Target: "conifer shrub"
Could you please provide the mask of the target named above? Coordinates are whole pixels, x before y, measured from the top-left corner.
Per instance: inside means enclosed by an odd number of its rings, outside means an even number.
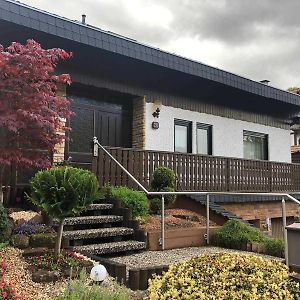
[[[153,191],[160,192],[174,192],[175,190],[176,177],[175,173],[172,169],[165,167],[159,167],[154,171],[153,175],[153,179],[151,183],[151,187]],[[161,211],[161,199],[159,202],[158,199],[162,197],[161,196],[157,197],[150,198],[150,209],[152,213],[157,213]],[[169,195],[165,195],[164,200],[165,198],[165,207],[169,207],[174,203],[176,199],[176,195],[175,194],[171,194]]]
[[[134,217],[145,217],[149,215],[149,205],[148,200],[146,194],[142,192],[136,191],[125,186],[119,186],[115,187],[111,187],[111,191],[110,192],[112,197],[121,201],[124,206],[125,207],[131,209],[133,218]]]
[[[175,188],[175,184],[176,178],[175,172],[171,169],[166,167],[159,167],[154,171],[153,175],[153,179],[151,183],[151,185],[152,189],[156,191],[160,191],[164,188],[166,187]]]
[[[1,202],[0,204],[0,242],[6,242],[9,238],[11,226],[10,222],[9,222],[6,210],[3,206]]]
[[[58,219],[59,221],[58,231],[55,250],[55,255],[57,258],[60,252],[63,227],[65,218],[79,215],[83,211],[85,210],[97,199],[99,187],[97,178],[92,172],[78,168],[65,166],[61,167],[55,167],[50,169],[37,172],[30,182],[31,188],[31,192],[30,199],[32,203],[42,209],[49,217]]]

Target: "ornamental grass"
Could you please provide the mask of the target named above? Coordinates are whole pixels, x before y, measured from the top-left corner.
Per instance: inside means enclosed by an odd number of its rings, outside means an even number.
[[[277,260],[271,260],[256,256],[244,254],[230,253],[219,253],[212,255],[206,255],[194,258],[188,261],[171,266],[168,271],[161,276],[155,276],[150,282],[148,290],[150,300],[155,300],[178,299],[182,300],[187,299],[208,300],[213,299],[220,300],[224,299],[228,300],[232,299],[255,300],[261,299],[270,300],[282,299],[287,300],[295,300],[300,299],[300,286],[289,278],[290,274],[287,267]]]

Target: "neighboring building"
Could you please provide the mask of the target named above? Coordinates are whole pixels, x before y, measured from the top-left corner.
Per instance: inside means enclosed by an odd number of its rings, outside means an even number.
[[[300,163],[300,117],[297,117],[293,119],[293,120],[291,128],[291,148],[292,162],[295,163]]]
[[[147,185],[153,166],[164,163],[175,167],[173,152],[181,153],[182,163],[177,175],[185,190],[206,190],[279,191],[300,192],[300,180],[294,176],[296,168],[291,163],[290,142],[290,121],[300,113],[300,96],[188,59],[137,42],[128,38],[36,9],[12,0],[0,0],[0,44],[6,46],[15,41],[23,42],[32,38],[41,43],[44,48],[59,47],[74,53],[74,58],[62,65],[58,71],[70,73],[74,84],[64,92],[73,99],[72,108],[77,115],[69,121],[72,128],[70,139],[62,150],[65,158],[70,156],[79,166],[90,167],[92,136],[97,136],[102,144],[106,146],[151,150],[153,154],[139,173],[146,172],[143,180]],[[126,164],[134,163],[132,158],[133,149],[126,158]],[[116,175],[111,173],[105,177],[106,181],[116,180]],[[165,151],[159,160],[155,161],[155,152]],[[26,181],[19,176],[13,184],[21,184]],[[184,156],[185,153],[202,154],[193,156]],[[191,170],[183,176],[182,169]],[[143,151],[138,153],[143,153],[139,159],[146,157]],[[199,181],[206,179],[205,186]],[[268,163],[267,160],[282,163]],[[207,172],[201,173],[205,166]]]

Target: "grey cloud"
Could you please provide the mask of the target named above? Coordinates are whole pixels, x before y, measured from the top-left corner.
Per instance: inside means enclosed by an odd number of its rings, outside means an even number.
[[[58,2],[49,0],[38,1],[34,0],[22,0],[27,3],[69,18],[80,20],[82,12],[87,15],[87,22],[92,25],[121,34],[163,49],[180,38],[188,38],[202,42],[216,41],[222,45],[223,53],[214,57],[214,64],[219,67],[255,80],[268,79],[275,85],[285,89],[292,85],[300,85],[300,60],[298,59],[300,50],[300,20],[298,16],[300,9],[300,0],[166,0],[162,1],[156,0],[139,0],[139,3],[147,4],[151,3],[163,7],[171,13],[173,18],[168,27],[162,25],[158,22],[148,22],[153,18],[151,14],[145,17],[145,22],[139,18],[135,17],[134,5],[129,12],[124,0],[76,0],[70,1],[62,0]],[[199,57],[195,57],[205,63],[206,57]]]

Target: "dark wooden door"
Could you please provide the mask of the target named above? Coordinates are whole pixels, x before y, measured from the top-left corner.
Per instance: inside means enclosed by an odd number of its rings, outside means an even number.
[[[71,131],[69,135],[69,140],[66,146],[66,156],[71,157],[71,161],[75,163],[78,166],[86,168],[90,168],[91,156],[91,143],[94,136],[96,136],[101,144],[105,146],[127,147],[131,147],[131,123],[131,111],[123,104],[102,101],[76,96],[69,96],[73,100],[72,107],[72,111],[76,114],[70,120]]]

